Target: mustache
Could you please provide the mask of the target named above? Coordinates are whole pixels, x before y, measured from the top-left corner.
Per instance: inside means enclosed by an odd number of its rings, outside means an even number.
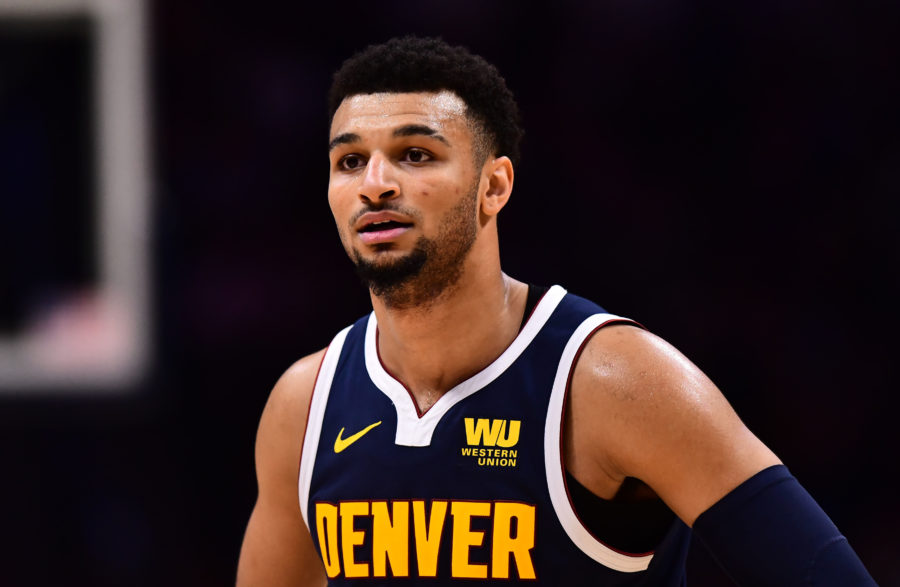
[[[367,204],[350,218],[348,225],[352,228],[356,223],[360,217],[367,213],[372,212],[391,211],[408,217],[416,221],[420,220],[420,215],[417,210],[400,205],[395,204],[391,202],[388,202],[378,205]]]

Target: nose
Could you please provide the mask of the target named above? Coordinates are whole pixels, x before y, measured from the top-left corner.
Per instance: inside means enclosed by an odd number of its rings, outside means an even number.
[[[400,194],[400,188],[392,165],[389,159],[379,152],[371,153],[365,169],[359,193],[361,199],[370,203],[375,203],[395,197]]]

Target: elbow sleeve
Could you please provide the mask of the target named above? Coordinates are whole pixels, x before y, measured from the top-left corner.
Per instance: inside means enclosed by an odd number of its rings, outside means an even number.
[[[763,470],[744,482],[699,516],[692,528],[725,571],[740,585],[760,585],[838,587],[872,586],[876,584],[848,542],[821,508],[784,466],[778,465]]]

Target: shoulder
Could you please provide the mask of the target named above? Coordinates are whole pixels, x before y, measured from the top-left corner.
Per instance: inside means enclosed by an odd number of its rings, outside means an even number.
[[[324,355],[327,349],[323,349],[298,360],[287,369],[278,380],[270,394],[266,409],[287,415],[300,416],[305,420],[311,396]]]
[[[291,365],[281,376],[274,387],[269,398],[269,404],[276,408],[281,408],[289,412],[305,412],[309,402],[326,349],[322,349],[300,359]]]
[[[292,470],[299,468],[299,456],[307,420],[310,401],[318,374],[326,349],[322,349],[297,361],[284,372],[275,385],[270,394],[262,415],[257,435],[257,468],[264,468],[271,464],[281,467],[289,463]],[[297,471],[291,471],[291,475],[296,476]]]
[[[780,462],[744,425],[715,384],[695,365],[669,343],[647,331],[632,325],[610,325],[595,332],[585,345],[573,372],[570,396],[575,449],[585,452],[611,478],[635,477],[647,483],[688,523],[709,505],[750,476],[765,467]]]
[[[720,401],[721,394],[704,373],[672,345],[660,337],[636,325],[627,323],[613,323],[595,331],[584,343],[573,373],[573,385],[609,402],[678,400],[693,403]]]
[[[703,386],[711,383],[697,367],[673,346],[663,339],[636,325],[625,323],[613,323],[598,329],[586,340],[577,361],[573,375],[574,380],[589,387],[598,393],[609,394],[611,400],[636,399],[642,396],[651,396],[657,391],[688,379]],[[670,390],[673,394],[677,389]]]

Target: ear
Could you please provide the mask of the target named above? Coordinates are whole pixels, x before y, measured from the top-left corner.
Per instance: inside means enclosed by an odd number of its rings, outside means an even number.
[[[513,164],[507,156],[501,156],[487,163],[484,170],[487,175],[487,189],[481,203],[481,212],[488,216],[496,216],[506,204],[510,197],[513,185],[514,175]]]

